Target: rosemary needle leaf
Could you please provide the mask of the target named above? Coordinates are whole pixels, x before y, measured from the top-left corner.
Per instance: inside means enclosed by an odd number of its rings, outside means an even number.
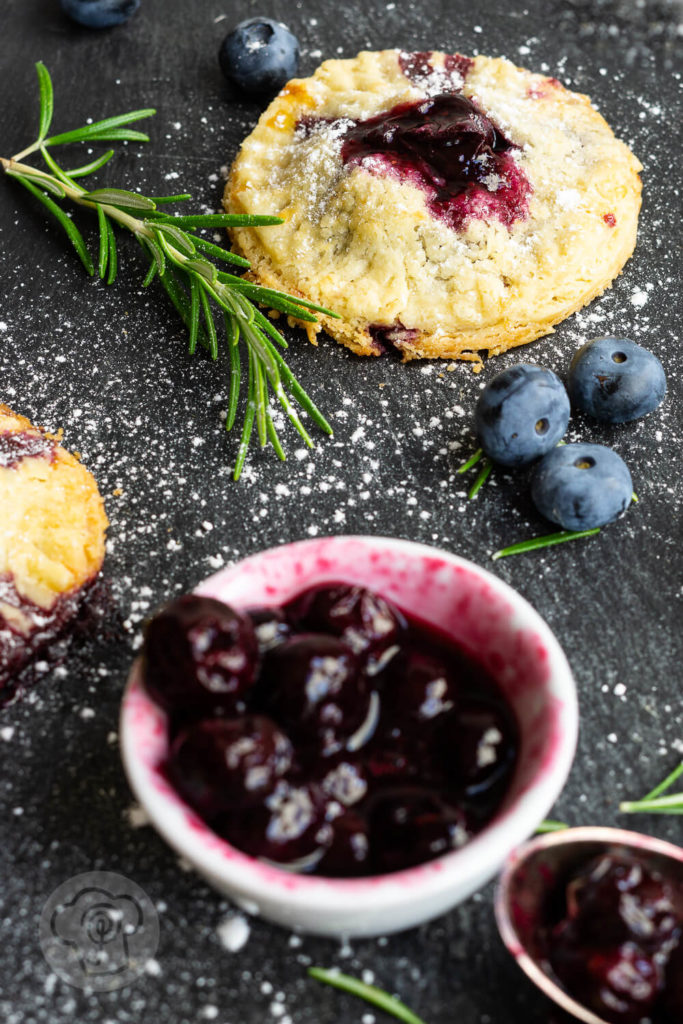
[[[230,227],[264,226],[281,224],[284,223],[284,219],[275,215],[230,214],[224,214],[222,215],[216,215],[221,217],[225,226]]]
[[[468,494],[468,498],[471,499],[475,498],[481,488],[489,477],[493,467],[493,463],[487,458],[485,458],[478,474]]]
[[[157,205],[161,205],[190,200],[193,197],[188,193],[181,193],[179,194],[164,196],[154,196],[149,198]]]
[[[83,198],[98,204],[112,205],[125,208],[129,210],[146,211],[155,209],[154,201],[145,196],[127,190],[112,188],[103,188],[85,193]]]
[[[278,437],[270,411],[267,407],[266,413],[267,421],[267,429],[269,438],[278,458],[282,461],[286,461],[286,456]]]
[[[104,133],[110,132],[109,138],[120,138],[121,136],[112,134],[123,126],[154,115],[157,111],[152,108],[145,108],[91,123],[80,128],[56,135],[44,140],[46,145],[58,145],[87,140],[102,139],[107,137]],[[144,141],[148,141],[148,137],[144,135]],[[142,133],[133,133],[132,134],[142,135]]]
[[[80,258],[86,270],[91,277],[95,272],[93,263],[80,232],[73,222],[69,219],[55,202],[43,193],[30,181],[23,176],[13,175],[28,190],[45,205],[62,226]]]
[[[218,345],[217,334],[215,324],[211,310],[209,301],[204,288],[200,285],[199,292],[201,305],[209,341],[211,357],[215,360],[218,358]],[[200,284],[195,275],[191,275],[191,286],[196,283]]]
[[[463,474],[478,463],[483,455],[483,450],[479,447],[467,461],[456,470],[456,473]]]
[[[189,339],[189,353],[194,355],[196,348],[199,323],[200,307],[200,286],[195,276],[191,275],[190,280],[191,314],[190,318]]]
[[[42,141],[46,136],[52,120],[54,104],[53,88],[51,78],[47,69],[42,61],[38,61],[35,65],[39,80],[40,102],[39,134],[38,141]]]
[[[162,235],[166,236],[172,240],[174,244],[183,254],[191,256],[196,252],[194,244],[188,235],[179,228],[156,220],[145,220],[146,226],[152,228],[157,235]]]
[[[45,147],[46,146],[41,146],[40,151],[43,158],[50,169],[57,178],[64,184],[70,186],[73,184],[66,173],[59,166]]]
[[[203,278],[211,284],[215,284],[218,278],[218,272],[212,264],[200,258],[187,260],[184,264],[184,269],[188,272],[199,276]]]
[[[646,800],[630,802],[622,802],[619,807],[621,813],[639,813],[662,814],[683,815],[683,793],[678,793],[660,797],[653,800]]]
[[[111,158],[114,154],[114,150],[108,150],[106,153],[94,160],[71,170],[65,172],[71,179],[83,177],[92,173],[104,166]]]
[[[600,526],[589,530],[577,531],[562,531],[552,534],[532,538],[512,545],[496,552],[491,556],[493,560],[530,551],[552,546],[566,541],[570,541],[592,536],[600,532]]]
[[[148,271],[141,285],[145,288],[149,286],[157,274],[157,265],[155,261],[151,261]]]
[[[123,128],[114,128],[91,136],[86,140],[78,140],[91,142],[96,141],[127,141],[148,142],[150,137],[146,134],[135,130]]]
[[[16,178],[24,183],[33,182],[45,191],[60,198],[64,198],[65,194],[64,190],[60,183],[52,178],[47,178],[40,173],[32,174],[20,174],[12,170],[7,170],[6,174]]]
[[[683,773],[683,762],[681,762],[670,774],[641,800],[624,802],[620,803],[620,811],[624,813],[646,813],[683,814],[683,793],[678,793],[662,796],[678,779]]]
[[[308,970],[309,976],[319,981],[361,998],[367,1002],[383,1010],[405,1024],[425,1024],[425,1022],[415,1014],[403,1003],[376,986],[370,985],[350,976],[334,970],[327,970],[311,966]]]
[[[118,263],[118,257],[116,239],[112,224],[107,220],[108,232],[108,249],[109,247],[108,262],[109,270],[106,284],[111,285],[115,280],[117,275]]]
[[[329,435],[333,435],[333,429],[322,413],[307,394],[285,362],[279,351],[273,347],[272,353],[278,365],[282,377],[299,404],[311,417],[319,428]]]
[[[643,798],[644,801],[654,799],[658,797],[664,792],[671,787],[676,780],[683,774],[683,762],[681,762],[668,776]]]
[[[243,428],[242,435],[233,474],[234,481],[239,480],[244,464],[248,447],[253,429],[255,413],[254,386],[250,360],[249,365],[249,376],[247,408]]]
[[[235,317],[228,313],[224,313],[225,328],[230,359],[230,366],[231,370],[230,377],[228,408],[226,420],[226,430],[231,430],[235,422],[241,378],[241,361],[238,347],[239,337],[239,327]]]
[[[264,375],[262,366],[254,351],[250,349],[250,357],[253,363],[254,387],[256,407],[256,422],[259,441],[261,448],[265,447],[267,440],[266,415],[266,393]]]
[[[250,265],[249,261],[230,251],[222,248],[198,236],[190,235],[190,237],[197,248],[216,258],[248,269]]]
[[[281,348],[286,349],[289,347],[287,342],[274,325],[260,310],[256,309],[255,313],[254,322],[276,342]]]
[[[104,279],[106,274],[109,255],[109,232],[107,218],[102,208],[98,205],[97,210],[99,230],[99,247],[98,270],[100,279]]]
[[[535,831],[535,834],[542,834],[551,833],[564,830],[568,828],[567,824],[558,820],[544,819],[538,826]]]
[[[160,222],[174,224],[178,227],[204,228],[229,226],[231,215],[220,214],[176,215],[163,214],[158,218]],[[275,223],[282,223],[280,218],[269,217],[264,219],[266,223],[270,224]]]

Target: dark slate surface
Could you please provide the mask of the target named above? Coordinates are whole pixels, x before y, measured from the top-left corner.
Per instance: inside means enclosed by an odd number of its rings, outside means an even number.
[[[119,700],[142,618],[159,603],[229,561],[272,544],[323,533],[367,532],[419,539],[471,557],[514,585],[545,615],[569,654],[581,693],[582,729],[577,760],[555,814],[573,823],[627,824],[680,843],[680,819],[619,817],[618,800],[642,794],[675,765],[681,753],[681,415],[676,228],[680,210],[676,54],[678,3],[620,0],[532,0],[524,7],[493,0],[418,3],[238,2],[227,0],[146,0],[128,27],[96,34],[71,25],[51,0],[5,0],[2,32],[2,156],[31,142],[38,117],[33,61],[43,58],[55,79],[58,130],[143,105],[157,105],[148,146],[123,148],[99,181],[152,191],[187,189],[206,210],[220,204],[220,167],[230,161],[261,109],[228,93],[214,57],[227,26],[247,15],[264,13],[286,20],[302,42],[302,73],[309,73],[322,58],[393,46],[501,54],[588,93],[645,164],[645,194],[639,248],[612,291],[521,356],[565,373],[569,354],[586,336],[617,331],[647,343],[664,361],[671,389],[665,406],[643,422],[609,430],[574,420],[571,436],[610,442],[630,462],[640,502],[596,540],[491,564],[491,551],[546,528],[531,508],[523,478],[502,475],[472,503],[453,469],[472,448],[471,411],[478,390],[493,372],[521,358],[518,352],[497,360],[477,378],[467,368],[360,361],[327,340],[317,350],[291,331],[290,365],[334,421],[337,434],[308,454],[287,430],[288,463],[255,452],[239,487],[229,480],[236,439],[225,437],[220,418],[226,399],[226,365],[187,357],[182,331],[157,291],[141,292],[141,264],[132,243],[123,243],[121,278],[111,290],[87,278],[56,228],[10,181],[2,181],[0,200],[0,400],[64,435],[98,477],[112,522],[106,571],[117,609],[97,644],[77,644],[63,668],[44,677],[28,698],[5,709],[0,722],[3,902],[0,1014],[7,1022],[125,1021],[314,1024],[372,1022],[368,1007],[305,980],[305,966],[313,961],[374,974],[378,983],[401,994],[429,1024],[508,1024],[548,1019],[549,1009],[507,956],[494,930],[490,887],[440,920],[408,933],[340,948],[335,942],[293,937],[274,926],[251,920],[249,940],[238,953],[224,950],[215,929],[233,911],[193,875],[180,870],[175,857],[150,828],[137,828],[115,741]],[[162,932],[155,973],[112,995],[86,996],[55,978],[40,953],[36,924],[48,894],[71,875],[94,868],[120,872],[140,884],[158,905]]]

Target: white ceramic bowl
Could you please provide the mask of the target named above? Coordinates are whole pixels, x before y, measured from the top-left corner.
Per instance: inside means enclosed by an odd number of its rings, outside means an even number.
[[[373,588],[412,616],[429,623],[461,645],[493,675],[515,712],[521,730],[521,753],[511,786],[501,809],[487,827],[463,847],[423,865],[389,875],[344,880],[293,874],[248,857],[217,836],[179,797],[158,769],[167,752],[166,717],[142,687],[138,663],[133,666],[123,700],[120,734],[123,762],[133,791],[161,836],[217,889],[246,909],[291,928],[331,936],[369,936],[400,931],[444,913],[486,883],[498,870],[509,853],[532,833],[559,795],[569,771],[575,749],[578,719],[575,685],[565,655],[544,621],[520,595],[489,573],[460,557],[418,544],[380,537],[342,536],[299,542],[257,554],[203,581],[196,592],[217,598],[238,608],[282,604],[310,586],[327,582],[349,582]]]

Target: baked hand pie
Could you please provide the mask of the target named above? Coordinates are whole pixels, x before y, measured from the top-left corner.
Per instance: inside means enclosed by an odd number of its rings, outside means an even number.
[[[325,61],[310,78],[290,81],[263,114],[236,158],[226,187],[224,205],[230,213],[279,214],[283,225],[232,230],[233,244],[251,261],[253,278],[266,285],[290,291],[336,311],[342,319],[321,318],[326,331],[360,355],[379,355],[393,348],[406,359],[425,357],[480,361],[483,350],[493,355],[538,338],[608,288],[634,250],[640,199],[639,161],[614,134],[586,96],[566,90],[557,80],[529,72],[503,59],[388,50],[361,53],[354,59]],[[318,325],[306,326],[313,341]]]
[[[14,414],[6,405],[0,404],[0,700],[11,692],[14,678],[29,662],[63,631],[66,625],[78,612],[89,586],[99,573],[104,557],[105,531],[108,524],[96,482],[86,468],[59,443],[59,438],[34,426],[25,417]]]

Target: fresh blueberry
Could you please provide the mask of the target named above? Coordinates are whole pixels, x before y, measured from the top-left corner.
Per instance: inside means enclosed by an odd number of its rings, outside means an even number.
[[[588,342],[575,353],[570,365],[568,377],[568,390],[573,406],[605,423],[624,423],[644,416],[659,406],[666,394],[666,380],[663,368],[657,357],[628,339],[603,337]]]
[[[633,491],[632,479],[628,467],[617,453],[605,446],[582,443],[575,443],[557,447],[545,456],[535,469],[531,484],[531,497],[538,511],[548,519],[568,530],[584,530],[601,526],[614,520],[630,503]]]
[[[475,413],[475,424],[481,447],[489,458],[503,466],[518,467],[529,463],[554,448],[565,433],[569,421],[570,409],[569,398],[559,378],[550,370],[532,364],[519,364],[497,374],[485,387],[478,401]]]
[[[268,18],[256,17],[240,22],[224,39],[219,51],[219,63],[225,78],[246,93],[261,94],[276,92],[291,78],[296,75],[299,58],[299,44],[297,39],[285,25]]]
[[[86,27],[96,29],[108,28],[124,23],[136,12],[140,5],[140,0],[60,0],[61,7],[65,14],[73,20]]]

